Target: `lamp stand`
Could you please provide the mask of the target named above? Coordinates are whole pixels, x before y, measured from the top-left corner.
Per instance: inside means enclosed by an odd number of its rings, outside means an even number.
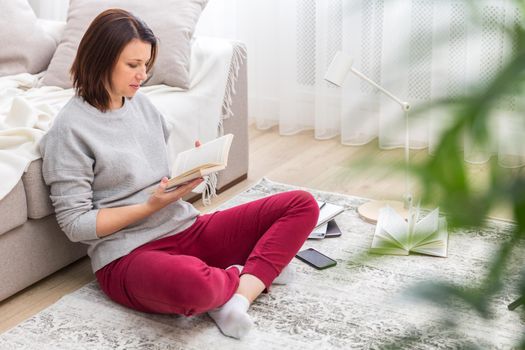
[[[408,212],[412,205],[412,197],[410,193],[408,171],[409,173],[409,133],[408,112],[410,109],[410,105],[387,90],[356,69],[352,67],[352,61],[351,57],[338,50],[329,66],[324,79],[329,82],[338,86],[342,85],[347,74],[350,71],[380,91],[398,104],[401,108],[404,114],[405,120],[405,140],[404,147],[406,172],[405,187],[403,202],[395,201],[371,201],[362,205],[358,209],[359,215],[365,220],[372,223],[376,223],[378,218],[380,209],[387,205],[391,206],[401,216],[406,220],[408,217]]]
[[[403,219],[407,220],[408,216],[408,208],[405,208],[404,203],[400,201],[388,200],[372,200],[365,203],[358,207],[357,211],[359,215],[363,220],[368,222],[372,224],[376,224],[379,216],[380,209],[386,206],[392,207]]]
[[[411,107],[406,103],[401,103],[404,114],[405,122],[405,136],[404,149],[405,171],[405,188],[403,202],[391,200],[372,200],[358,207],[358,213],[361,218],[366,221],[373,224],[377,223],[380,209],[386,206],[392,207],[403,219],[408,220],[409,209],[412,205],[412,196],[410,191],[409,176],[409,126],[408,111]]]

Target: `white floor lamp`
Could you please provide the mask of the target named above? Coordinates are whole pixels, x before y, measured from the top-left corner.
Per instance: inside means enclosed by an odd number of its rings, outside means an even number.
[[[370,201],[362,205],[358,209],[359,215],[364,219],[372,223],[376,223],[379,215],[379,210],[386,205],[393,207],[405,220],[408,216],[408,211],[412,203],[412,195],[410,194],[408,173],[409,161],[409,133],[408,112],[410,109],[410,104],[400,99],[354,68],[352,66],[353,61],[351,57],[338,50],[330,65],[324,78],[327,81],[341,87],[347,75],[350,71],[379,90],[394,101],[399,104],[404,114],[405,122],[405,139],[404,150],[406,170],[404,202],[383,200],[375,201]]]

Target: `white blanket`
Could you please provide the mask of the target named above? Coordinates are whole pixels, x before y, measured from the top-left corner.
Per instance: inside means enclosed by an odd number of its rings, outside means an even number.
[[[176,88],[160,85],[142,88],[165,117],[172,130],[168,144],[171,161],[178,152],[193,146],[194,140],[199,139],[204,142],[216,138],[221,121],[224,97],[230,71],[230,63],[232,59],[232,44],[227,40],[212,38],[198,38],[193,42],[190,75],[190,89],[186,91]],[[21,74],[13,76],[0,77],[0,200],[14,188],[31,162],[41,157],[37,146],[40,139],[50,127],[54,118],[60,109],[74,94],[73,89],[63,89],[56,87],[38,87],[39,75]]]

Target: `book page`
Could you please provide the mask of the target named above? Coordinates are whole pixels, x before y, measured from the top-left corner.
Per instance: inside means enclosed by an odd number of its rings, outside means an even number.
[[[379,218],[383,220],[378,219],[378,226],[381,221],[381,228],[385,231],[405,249],[409,250],[408,242],[409,236],[409,226],[407,222],[392,208],[389,206],[387,206],[381,209],[380,208],[380,213]]]
[[[370,250],[371,253],[381,254],[402,255],[408,255],[409,251],[402,246],[385,231],[379,226],[376,226],[376,230],[373,239]]]
[[[380,210],[379,216],[371,247],[370,252],[380,254],[407,255],[411,252],[442,257],[446,257],[448,249],[448,235],[446,219],[439,217],[439,211],[437,208],[421,220],[417,221],[418,214],[416,210],[413,214],[414,225],[413,227],[414,231],[411,236],[413,241],[409,242],[409,225],[392,207],[385,207]]]
[[[370,252],[380,254],[404,255],[408,255],[409,251],[405,245],[408,235],[408,224],[389,206],[382,208],[381,207],[371,247]]]
[[[412,247],[416,246],[423,241],[428,237],[437,232],[438,228],[439,213],[439,209],[437,207],[425,217],[414,224],[414,230],[412,234]]]
[[[233,134],[228,134],[197,147],[184,151],[178,154],[172,168],[172,177],[176,177],[198,168],[220,165],[226,166],[227,164],[228,155],[231,144],[233,138]]]
[[[432,234],[428,236],[415,247],[412,250],[413,252],[435,256],[443,257],[447,257],[448,253],[448,236],[447,223],[445,218],[439,218],[438,223],[438,227]]]

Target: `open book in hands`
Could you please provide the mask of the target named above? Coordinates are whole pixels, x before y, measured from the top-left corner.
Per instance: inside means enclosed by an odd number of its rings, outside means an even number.
[[[233,138],[233,134],[228,134],[203,144],[202,145],[179,153],[174,162],[172,169],[172,177],[168,182],[166,190],[173,189],[180,185],[212,173],[225,169],[227,165],[228,155]]]
[[[376,228],[370,251],[378,254],[407,255],[411,252],[442,257],[447,257],[448,237],[446,218],[439,218],[439,209],[435,209],[422,219],[419,219],[419,207],[415,210],[411,209],[408,216],[408,222],[403,219],[393,208],[386,206],[380,210]]]

